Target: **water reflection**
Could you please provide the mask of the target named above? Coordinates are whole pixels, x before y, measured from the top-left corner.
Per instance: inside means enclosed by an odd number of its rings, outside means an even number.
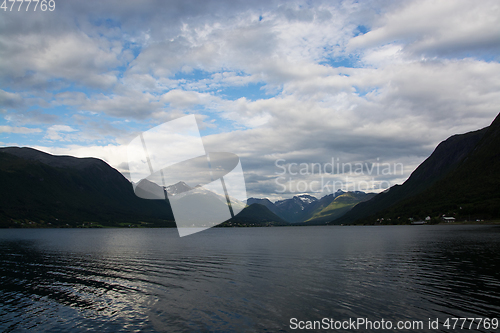
[[[411,226],[407,227],[323,227],[232,229],[217,229],[180,239],[174,229],[50,230],[4,230],[0,236],[0,329],[4,331],[82,331],[90,329],[105,332],[124,331],[289,331],[289,319],[294,317],[304,320],[320,320],[325,317],[341,320],[363,316],[372,320],[427,320],[431,318],[463,317],[497,317],[500,309],[500,241],[498,228],[487,226]]]

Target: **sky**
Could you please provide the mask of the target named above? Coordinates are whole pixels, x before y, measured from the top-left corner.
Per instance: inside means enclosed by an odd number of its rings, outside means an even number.
[[[480,129],[490,124],[500,109],[500,3],[493,1],[176,1],[87,0],[82,1],[54,0],[54,11],[14,6],[0,9],[0,146],[28,146],[54,154],[101,158],[128,177],[127,145],[142,132],[185,115],[195,114],[205,151],[233,153],[239,155],[249,197],[265,197],[276,200],[306,193],[319,197],[339,189],[379,192],[395,184],[401,184],[440,142],[452,135]]]

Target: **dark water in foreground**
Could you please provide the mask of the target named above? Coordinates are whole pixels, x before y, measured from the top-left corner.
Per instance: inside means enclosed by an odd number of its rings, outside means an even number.
[[[180,239],[175,229],[68,229],[0,230],[0,331],[11,332],[25,331],[76,332],[90,330],[102,332],[129,331],[236,331],[290,331],[290,319],[307,320],[366,318],[373,321],[386,320],[422,320],[427,327],[429,318],[444,320],[450,317],[500,317],[500,228],[492,226],[395,226],[391,227],[290,227],[213,229]],[[482,328],[463,331],[500,331]],[[440,326],[438,331],[451,331]]]

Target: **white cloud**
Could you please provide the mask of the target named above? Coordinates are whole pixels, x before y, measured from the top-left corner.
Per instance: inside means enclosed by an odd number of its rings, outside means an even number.
[[[45,146],[39,145],[32,147],[34,148],[51,154],[60,155],[69,155],[77,157],[92,157],[101,159],[122,172],[128,171],[128,167],[123,163],[127,161],[127,149],[126,145],[120,145],[110,144],[102,146],[88,145],[84,146],[80,145],[70,144],[68,146],[62,147]]]
[[[0,133],[7,133],[26,134],[38,133],[42,132],[42,130],[38,128],[15,127],[9,126],[0,126]]]
[[[7,108],[15,108],[19,107],[24,104],[23,103],[22,97],[21,95],[17,93],[13,93],[6,91],[0,89],[0,107]]]
[[[20,112],[12,112],[5,115],[4,119],[15,124],[23,124],[21,125],[30,124],[50,124],[55,122],[59,119],[56,115],[45,113],[40,112],[39,110],[35,110],[25,111],[24,110]]]
[[[361,48],[367,48],[395,42],[400,43],[404,42],[406,51],[414,54],[418,57],[422,55],[432,56],[439,55],[465,55],[478,51],[489,51],[497,54],[500,49],[500,41],[497,34],[500,29],[500,6],[497,1],[482,1],[481,3],[461,0],[453,1],[443,0],[439,1],[420,1],[406,2],[404,7],[399,10],[389,12],[381,18],[372,31],[354,38],[349,43],[350,49]]]
[[[69,136],[62,134],[64,133],[73,132],[77,131],[77,130],[67,125],[51,125],[47,130],[46,136],[44,138],[51,140],[58,141],[65,141],[69,140]]]
[[[186,91],[175,89],[176,90],[171,90],[167,93],[161,97],[161,101],[169,103],[174,107],[180,108],[187,107],[191,107],[201,103],[201,98],[208,96],[205,94],[201,94],[196,92],[190,91]]]
[[[110,94],[98,93],[89,97],[83,93],[67,92],[56,94],[53,105],[66,105],[74,107],[78,110],[96,112],[115,117],[124,118],[145,119],[149,117],[155,112],[161,110],[163,103],[159,103],[159,97],[147,92],[142,92],[121,87],[121,89],[117,90],[118,94]]]
[[[116,73],[110,71],[121,63],[117,58],[122,48],[103,38],[91,38],[82,32],[63,32],[56,35],[52,35],[37,31],[33,31],[27,34],[9,35],[0,35],[0,43],[3,49],[0,53],[3,60],[0,65],[0,72],[4,80],[9,79],[25,86],[35,86],[44,80],[48,81],[56,79],[63,79],[69,82],[76,82],[80,85],[89,86],[97,88],[108,88],[117,82]],[[27,72],[32,74],[26,76]]]

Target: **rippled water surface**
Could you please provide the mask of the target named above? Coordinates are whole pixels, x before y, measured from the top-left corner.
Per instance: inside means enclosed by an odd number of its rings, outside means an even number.
[[[372,320],[424,320],[437,317],[442,321],[449,317],[500,317],[500,228],[493,226],[395,226],[391,227],[296,227],[212,229],[180,239],[175,229],[50,229],[0,230],[0,331],[11,332],[31,331],[76,332],[91,330],[102,332],[129,331],[193,331],[258,331],[263,332],[290,331],[290,317],[305,320],[364,318]]]

